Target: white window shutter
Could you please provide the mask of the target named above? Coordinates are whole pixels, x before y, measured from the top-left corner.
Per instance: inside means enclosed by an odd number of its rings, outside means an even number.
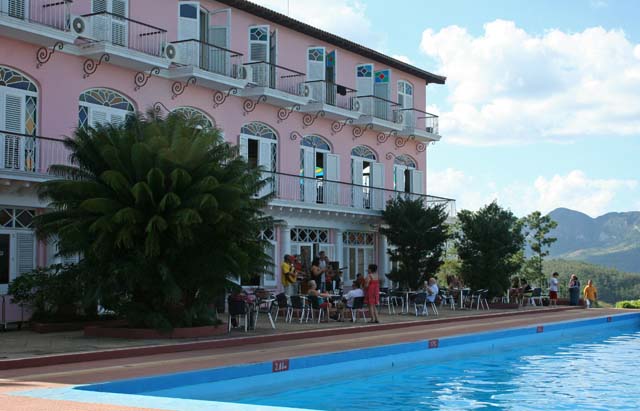
[[[363,199],[364,197],[364,189],[361,185],[363,184],[363,163],[362,159],[356,158],[352,158],[352,182],[354,185],[352,189],[353,191],[352,198],[353,196],[353,206],[356,208],[364,208],[364,203]]]
[[[115,113],[111,113],[110,115],[109,122],[115,126],[121,125],[125,123],[126,114]]]
[[[178,41],[187,40],[200,40],[200,2],[181,2],[177,4],[179,8],[178,27]],[[194,42],[178,43],[178,57],[180,63],[195,66],[199,66],[200,62],[200,48],[198,43]],[[180,13],[183,7],[195,10],[195,16],[184,16]]]
[[[11,132],[20,134],[24,133],[24,96],[6,93],[4,101],[4,130]],[[21,151],[21,146],[22,138],[18,136],[12,136],[7,133],[4,137],[3,148],[4,168],[20,169]]]
[[[95,127],[100,124],[106,124],[108,121],[108,114],[105,110],[97,109],[99,108],[89,107],[89,123],[91,127]]]
[[[270,27],[267,25],[262,25],[258,26],[249,26],[249,62],[260,62],[269,63],[270,56],[269,47]],[[268,64],[252,64],[252,82],[260,86],[267,86],[268,84],[270,70]],[[251,29],[260,29],[267,32],[264,39],[251,39]]]
[[[328,153],[326,156],[326,179],[332,182],[326,182],[325,201],[330,204],[339,204],[339,191],[340,171],[340,159],[339,155],[335,154]]]
[[[416,170],[412,170],[411,173],[411,189],[412,193],[419,194],[424,194],[424,172],[422,171]]]
[[[310,97],[314,100],[320,102],[325,102],[325,91],[326,89],[324,85],[321,81],[325,81],[326,67],[325,69],[326,51],[325,47],[311,47],[307,49],[306,57],[307,55],[307,80],[313,83],[309,83]]]
[[[372,208],[379,210],[384,209],[384,163],[373,163],[372,170],[372,185],[374,188],[372,191]]]
[[[16,234],[17,262],[17,274],[20,275],[32,271],[35,267],[35,237],[33,233],[29,232],[21,232]]]
[[[304,162],[303,167],[304,177],[304,201],[307,202],[315,203],[317,194],[316,190],[315,169],[315,154],[313,150],[307,148],[303,148],[303,153]]]
[[[269,179],[269,183],[265,185],[262,189],[260,193],[260,197],[270,194],[273,190],[273,178],[274,176],[272,172],[273,163],[271,153],[272,147],[272,143],[268,141],[264,140],[260,140],[259,143],[258,164],[263,170],[262,175],[264,179]]]
[[[128,21],[116,17],[112,17],[112,42],[117,45],[124,46],[128,46]],[[116,16],[128,17],[128,0],[112,0],[112,13]]]
[[[246,160],[248,160],[248,139],[246,136],[240,135],[239,140],[239,154]]]
[[[92,13],[98,13],[107,12],[108,10],[108,1],[106,0],[93,0],[92,3]]]
[[[26,0],[8,0],[8,2],[3,0],[3,13],[7,13],[11,17],[23,19],[27,16],[27,9],[25,6]]]
[[[396,165],[395,167],[394,165],[394,190],[397,191],[404,192],[405,183],[404,179],[405,173],[404,175],[405,167]]]
[[[356,66],[356,96],[373,96],[373,76],[374,64],[363,64]],[[358,99],[360,107],[360,112],[366,115],[371,115],[373,110],[372,98],[369,97]],[[368,77],[361,74],[364,72],[368,73]]]
[[[230,57],[228,53],[223,50],[219,50],[212,47],[209,53],[209,70],[224,75],[230,75]],[[215,46],[227,49],[228,47],[228,28],[224,26],[211,26],[209,29],[209,42]]]

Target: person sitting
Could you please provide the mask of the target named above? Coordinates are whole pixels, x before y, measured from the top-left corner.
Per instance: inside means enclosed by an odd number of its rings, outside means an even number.
[[[509,289],[509,301],[512,301],[519,304],[521,303],[521,289],[520,280],[517,276],[512,279],[511,287]]]
[[[332,306],[328,299],[330,296],[330,294],[325,292],[320,292],[317,288],[317,282],[311,279],[308,283],[309,287],[308,294],[309,296],[313,296],[318,298],[318,307],[322,310],[326,310],[327,314],[328,314]]]
[[[352,286],[353,288],[347,294],[342,297],[342,301],[339,301],[336,305],[337,314],[334,319],[344,318],[344,312],[345,308],[352,309],[355,298],[364,297],[364,292],[360,285],[357,281],[354,281]]]
[[[529,301],[533,293],[532,287],[528,284],[527,280],[523,278],[521,281],[520,294],[522,301],[522,306],[526,305]]]
[[[428,281],[425,289],[427,296],[427,301],[431,303],[435,303],[436,297],[438,296],[439,290],[436,279],[432,276]]]

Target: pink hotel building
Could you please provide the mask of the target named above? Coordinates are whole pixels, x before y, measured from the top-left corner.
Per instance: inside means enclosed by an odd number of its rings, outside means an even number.
[[[240,146],[241,153],[253,164],[262,166],[271,183],[264,189],[275,193],[265,212],[284,222],[260,234],[272,244],[269,251],[278,263],[286,253],[299,254],[304,247],[313,255],[322,250],[346,269],[347,282],[370,263],[377,263],[382,273],[390,271],[386,238],[378,233],[383,208],[390,197],[399,195],[422,196],[429,202],[444,202],[454,209],[454,200],[427,195],[426,154],[429,143],[440,139],[437,116],[425,112],[427,84],[444,84],[443,78],[245,0],[0,0],[0,294],[7,294],[7,284],[13,278],[36,267],[59,261],[54,246],[37,241],[31,227],[32,217],[47,207],[37,197],[38,183],[52,178],[47,169],[52,164],[68,162],[68,154],[59,139],[72,135],[75,128],[105,122],[122,122],[129,112],[153,109],[162,114],[177,110],[202,122],[202,127],[218,127],[227,141]],[[271,288],[279,287],[279,275],[275,272],[253,279],[252,283]],[[16,315],[6,298],[5,322]]]

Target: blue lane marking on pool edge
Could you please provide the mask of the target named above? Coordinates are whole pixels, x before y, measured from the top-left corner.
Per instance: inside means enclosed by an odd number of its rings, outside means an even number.
[[[148,392],[153,392],[185,386],[216,382],[221,382],[273,373],[275,365],[273,361],[250,364],[245,364],[170,374],[71,387],[60,389],[44,389],[10,394],[55,399],[108,404],[134,406],[132,401],[143,406],[163,409],[199,411],[206,410],[265,410],[286,409],[281,407],[254,406],[246,404],[158,397],[147,395],[133,395]],[[494,345],[502,339],[504,344],[513,337],[532,336],[537,334],[541,338],[551,338],[550,333],[563,333],[572,329],[594,325],[607,326],[612,323],[619,327],[624,322],[632,322],[640,318],[640,313],[634,312],[577,320],[573,320],[542,324],[544,333],[538,333],[538,329],[529,326],[447,337],[435,339],[373,347],[287,359],[287,368],[278,371],[301,370],[308,368],[327,366],[338,363],[419,352],[426,356],[430,350],[435,355],[444,348],[458,350],[465,349],[464,345],[481,346],[494,339]],[[437,341],[436,347],[432,347],[433,341]],[[288,373],[281,372],[279,377]],[[440,348],[435,351],[428,348]]]

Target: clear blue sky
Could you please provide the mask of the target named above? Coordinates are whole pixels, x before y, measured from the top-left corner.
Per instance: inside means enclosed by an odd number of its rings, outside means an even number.
[[[640,28],[640,0],[502,0],[482,1],[460,0],[400,0],[392,2],[373,0],[254,0],[291,16],[381,51],[448,78],[446,86],[430,85],[427,89],[427,107],[440,114],[442,140],[428,149],[428,190],[430,194],[456,198],[459,208],[475,209],[493,200],[521,215],[538,209],[546,213],[557,207],[573,208],[595,216],[611,211],[640,210]]]

